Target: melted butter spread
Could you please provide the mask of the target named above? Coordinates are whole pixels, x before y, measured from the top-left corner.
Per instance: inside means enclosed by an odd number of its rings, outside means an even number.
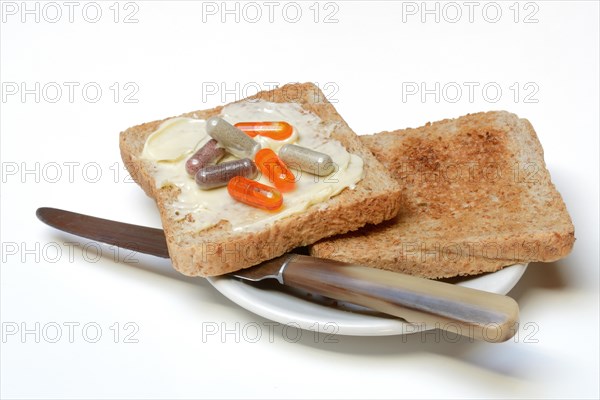
[[[274,213],[243,204],[230,197],[225,187],[205,191],[200,189],[193,178],[186,173],[185,164],[187,159],[210,139],[206,131],[206,122],[200,119],[179,117],[166,120],[146,141],[141,157],[153,163],[155,167],[153,174],[158,188],[173,184],[181,191],[176,201],[166,207],[174,220],[182,220],[190,213],[197,231],[216,225],[221,221],[229,221],[232,231],[257,231],[277,220],[301,213],[312,205],[323,203],[347,188],[353,189],[363,177],[363,160],[359,156],[348,153],[341,143],[330,137],[336,123],[325,123],[316,115],[306,111],[294,103],[273,103],[262,101],[244,102],[226,105],[219,116],[232,124],[250,121],[285,121],[293,126],[294,132],[288,139],[279,141],[259,136],[255,138],[264,148],[268,147],[277,152],[285,143],[294,143],[330,155],[338,168],[329,176],[319,177],[306,172],[292,170],[296,178],[296,188],[290,192],[283,193],[284,201],[282,208]],[[265,176],[259,175],[258,182],[272,186]],[[232,155],[220,161],[235,159]]]

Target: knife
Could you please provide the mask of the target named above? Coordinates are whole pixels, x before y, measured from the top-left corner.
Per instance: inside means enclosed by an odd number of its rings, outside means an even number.
[[[388,271],[297,254],[286,254],[255,266],[228,274],[237,278],[254,282],[266,279],[275,279],[281,284],[334,299],[352,303],[404,319],[410,323],[423,324],[472,338],[492,342],[504,342],[516,334],[519,310],[517,303],[510,297],[446,283]],[[119,222],[53,208],[44,207],[37,210],[36,215],[43,222],[57,229],[96,241],[164,258],[170,258],[163,230]]]

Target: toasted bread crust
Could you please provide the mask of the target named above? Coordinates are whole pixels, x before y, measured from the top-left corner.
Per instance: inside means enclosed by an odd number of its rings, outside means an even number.
[[[400,187],[388,174],[386,170],[362,143],[315,85],[307,83],[286,85],[275,90],[262,92],[242,101],[257,99],[281,103],[292,102],[298,103],[303,109],[314,113],[324,121],[337,123],[331,136],[342,143],[348,151],[362,157],[364,162],[364,177],[353,190],[348,189],[326,202],[326,208],[321,204],[311,206],[303,213],[276,221],[269,227],[257,232],[232,232],[226,220],[214,227],[198,232],[193,230],[186,220],[176,221],[170,218],[166,208],[178,197],[179,189],[173,186],[156,187],[151,163],[140,158],[146,139],[164,120],[155,121],[132,127],[120,133],[120,149],[122,158],[132,177],[150,197],[155,199],[160,212],[173,265],[180,272],[189,276],[210,276],[219,275],[249,267],[283,254],[297,247],[311,244],[322,238],[358,229],[368,223],[376,224],[394,217],[398,213],[400,204]],[[181,116],[204,119],[219,114],[222,107],[187,113]]]
[[[433,278],[440,278],[495,271],[505,266],[523,262],[558,260],[570,253],[574,242],[574,228],[562,198],[552,183],[544,161],[542,147],[532,126],[528,121],[506,112],[489,112],[468,115],[460,118],[435,122],[416,129],[407,129],[360,137],[363,141],[399,182],[403,190],[401,211],[393,221],[320,242],[310,248],[313,255],[362,264]]]

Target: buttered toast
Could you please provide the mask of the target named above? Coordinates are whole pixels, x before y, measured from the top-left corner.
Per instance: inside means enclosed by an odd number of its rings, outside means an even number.
[[[377,224],[394,217],[398,213],[400,205],[400,187],[346,123],[315,85],[308,83],[286,85],[222,107],[187,113],[175,118],[154,121],[129,128],[120,134],[121,156],[132,177],[157,203],[173,266],[183,274],[191,276],[215,276],[249,267],[278,256],[297,247],[311,244],[326,237],[355,230],[367,224]],[[337,172],[327,177],[305,174],[298,180],[296,190],[284,195],[283,209],[275,212],[259,210],[232,200],[225,188],[203,191],[194,186],[193,179],[182,175],[182,164],[198,145],[204,121],[218,115],[232,123],[245,119],[268,120],[271,115],[277,115],[278,119],[297,120],[299,143],[315,143],[327,152],[332,151],[339,163]],[[306,139],[309,131],[313,137]]]

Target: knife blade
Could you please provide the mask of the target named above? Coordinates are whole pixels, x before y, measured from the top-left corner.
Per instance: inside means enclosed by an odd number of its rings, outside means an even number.
[[[252,281],[275,279],[281,284],[335,299],[367,307],[384,313],[402,318],[411,323],[425,324],[473,338],[493,342],[503,342],[515,335],[519,311],[517,303],[510,297],[446,283],[388,271],[297,254],[286,254],[255,266],[229,274],[237,278]],[[164,258],[169,257],[166,239],[163,230],[114,221],[54,208],[43,207],[36,211],[37,217],[46,224],[60,230],[100,242]]]

